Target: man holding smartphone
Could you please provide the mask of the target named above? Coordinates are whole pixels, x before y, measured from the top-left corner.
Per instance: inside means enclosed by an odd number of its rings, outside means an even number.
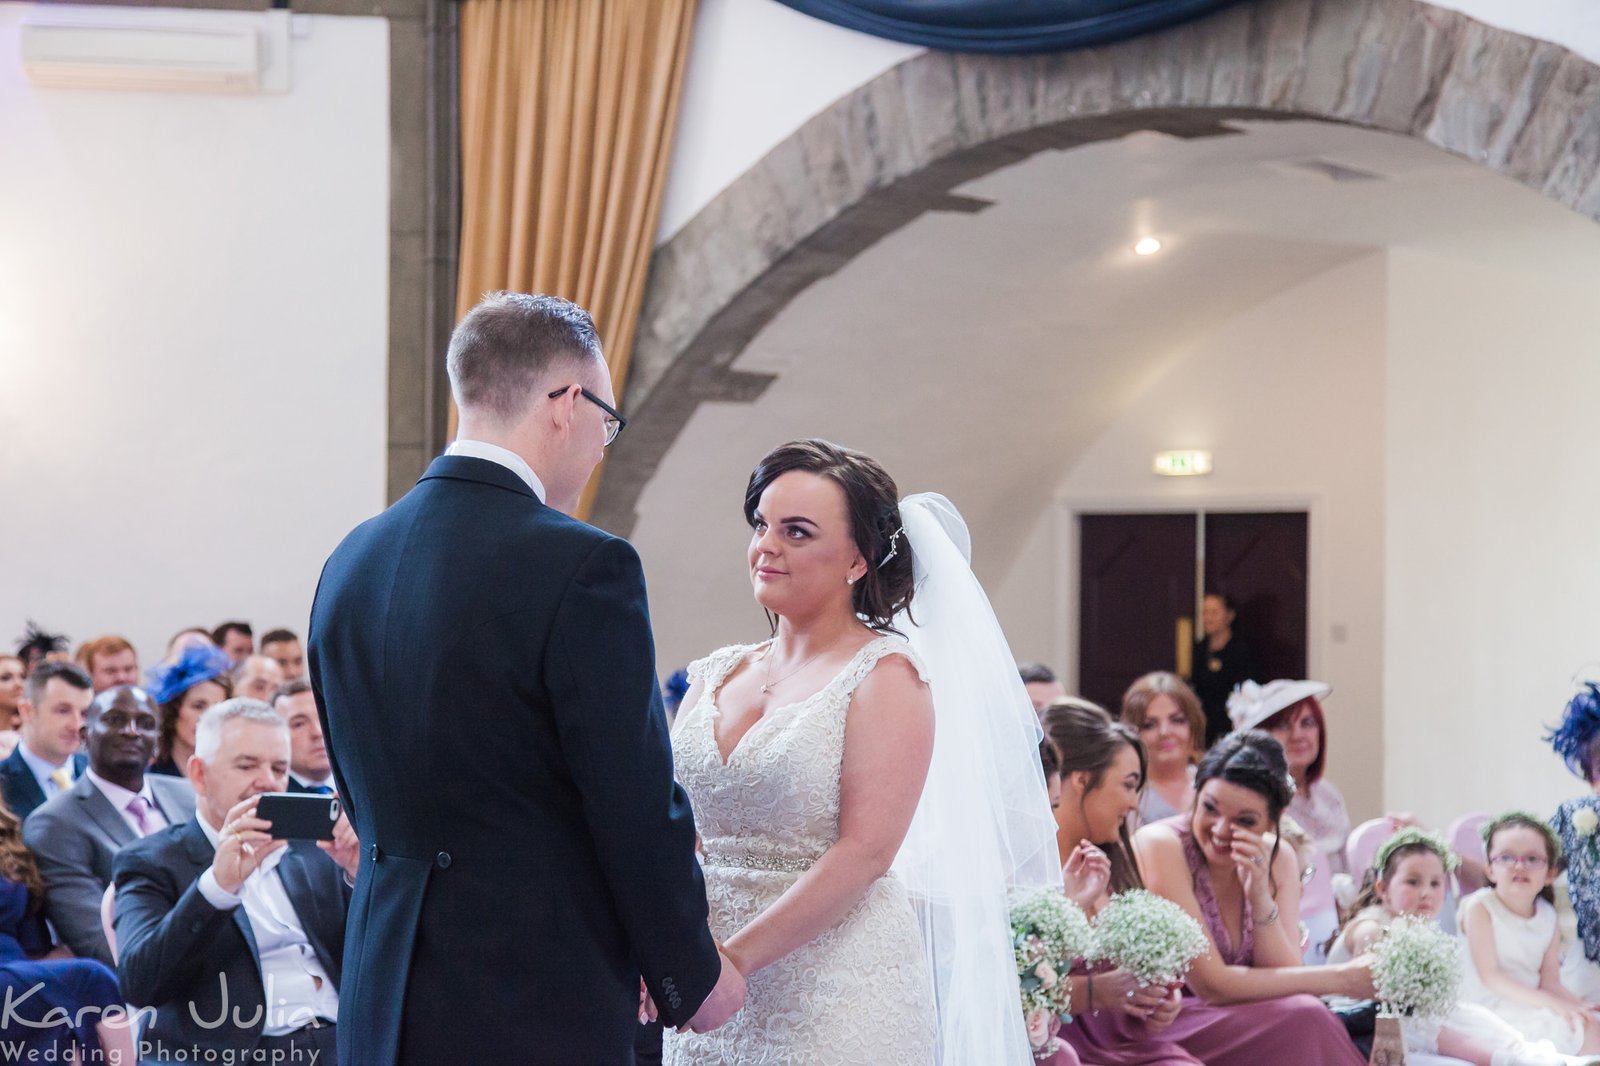
[[[235,698],[208,708],[196,729],[196,750],[186,769],[197,798],[195,819],[142,839],[120,852],[115,866],[118,967],[122,992],[133,1005],[156,1011],[142,1034],[141,1058],[198,1061],[203,1057],[243,1062],[246,1053],[272,1061],[335,1062],[345,918],[361,846],[342,817],[331,841],[282,840],[256,811],[263,795],[285,791],[290,757],[288,729],[282,718],[264,702]]]

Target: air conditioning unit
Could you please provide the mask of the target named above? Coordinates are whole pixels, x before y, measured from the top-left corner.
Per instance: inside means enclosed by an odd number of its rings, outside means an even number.
[[[237,93],[282,92],[288,89],[290,12],[283,9],[260,12],[183,11],[171,9],[134,11],[103,7],[54,5],[34,9],[20,25],[21,53],[25,74],[39,87]]]

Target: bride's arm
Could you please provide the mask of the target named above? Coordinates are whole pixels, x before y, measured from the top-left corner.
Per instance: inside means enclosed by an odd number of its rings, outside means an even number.
[[[907,659],[897,655],[884,658],[857,688],[846,724],[840,786],[839,839],[778,900],[727,941],[723,949],[746,977],[775,962],[835,926],[889,868],[907,832],[925,781],[933,749],[934,713],[929,691]]]

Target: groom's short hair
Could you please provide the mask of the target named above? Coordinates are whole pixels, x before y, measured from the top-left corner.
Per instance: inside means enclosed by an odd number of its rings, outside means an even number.
[[[457,407],[488,412],[500,420],[519,418],[534,397],[535,391],[555,373],[603,358],[597,330],[589,313],[570,301],[547,295],[499,291],[489,293],[456,325],[449,346],[445,363]]]

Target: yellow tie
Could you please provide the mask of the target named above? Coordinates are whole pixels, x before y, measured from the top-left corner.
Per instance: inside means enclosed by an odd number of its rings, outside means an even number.
[[[58,793],[63,793],[69,790],[72,784],[71,771],[65,766],[59,768],[50,775],[50,779],[58,786]]]

